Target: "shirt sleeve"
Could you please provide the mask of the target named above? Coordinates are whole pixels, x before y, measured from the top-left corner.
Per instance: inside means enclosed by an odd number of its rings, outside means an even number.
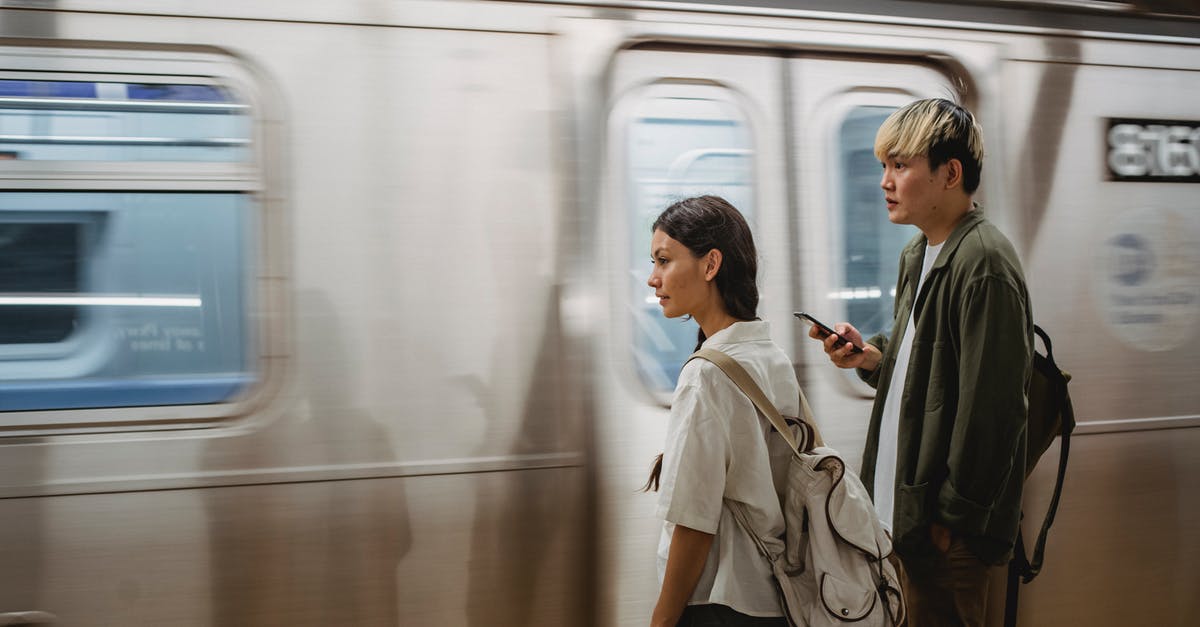
[[[976,281],[967,291],[959,314],[961,333],[957,408],[948,459],[949,475],[938,496],[940,518],[950,526],[970,535],[982,533],[1013,472],[1024,473],[1024,467],[1017,468],[1019,447],[1024,437],[1026,414],[1025,389],[1031,366],[1032,332],[1025,299],[1017,287],[999,277],[989,276]]]
[[[721,515],[727,474],[731,455],[729,435],[723,421],[719,419],[722,408],[712,393],[696,383],[690,383],[677,388],[672,404],[666,446],[664,451],[658,514],[667,521],[706,533],[715,534]]]

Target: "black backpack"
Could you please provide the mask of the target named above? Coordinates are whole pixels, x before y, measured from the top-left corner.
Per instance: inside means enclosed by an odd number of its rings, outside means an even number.
[[[1053,356],[1051,340],[1043,329],[1034,324],[1034,331],[1045,347],[1045,356],[1034,351],[1032,372],[1028,395],[1026,479],[1031,474],[1039,459],[1050,446],[1055,438],[1061,436],[1061,449],[1056,482],[1052,498],[1033,551],[1032,560],[1027,556],[1022,536],[1019,529],[1008,571],[1005,612],[1005,627],[1015,627],[1017,600],[1020,584],[1032,581],[1042,569],[1047,534],[1054,520],[1060,499],[1068,460],[1070,435],[1076,425],[1071,400],[1066,387],[1072,376],[1058,367]]]

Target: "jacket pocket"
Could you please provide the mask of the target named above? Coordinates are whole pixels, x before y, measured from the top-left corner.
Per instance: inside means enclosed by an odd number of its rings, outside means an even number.
[[[896,546],[909,550],[901,553],[910,553],[915,549],[920,549],[929,543],[927,528],[930,518],[930,512],[927,504],[928,482],[911,485],[902,483],[898,485],[895,498],[893,528]]]

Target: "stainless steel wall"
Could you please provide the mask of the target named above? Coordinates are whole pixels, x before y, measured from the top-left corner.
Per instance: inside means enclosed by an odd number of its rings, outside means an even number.
[[[636,493],[664,434],[666,407],[638,379],[630,352],[629,218],[621,157],[622,98],[649,85],[672,83],[727,88],[749,113],[755,141],[756,235],[764,252],[763,314],[794,359],[824,429],[851,460],[858,457],[870,401],[790,328],[790,312],[824,300],[834,287],[836,181],[826,145],[838,108],[856,96],[877,104],[948,91],[976,109],[989,142],[982,201],[1024,256],[1037,320],[1051,331],[1060,363],[1077,375],[1072,387],[1081,424],[1044,574],[1022,592],[1022,624],[1191,624],[1197,614],[1200,503],[1194,493],[1200,397],[1194,390],[1197,304],[1163,311],[1172,324],[1132,329],[1120,314],[1130,295],[1112,284],[1112,238],[1128,232],[1153,240],[1174,273],[1163,287],[1195,290],[1195,195],[1189,183],[1119,183],[1104,178],[1104,118],[1194,118],[1200,43],[1189,41],[970,24],[745,12],[505,2],[290,3],[286,12],[271,2],[126,3],[61,2],[0,6],[4,50],[32,48],[53,61],[41,68],[17,67],[9,54],[0,72],[67,71],[80,75],[213,73],[237,89],[253,105],[257,158],[244,175],[262,224],[254,317],[262,385],[230,407],[6,415],[0,419],[30,427],[0,442],[0,611],[45,610],[65,625],[352,624],[474,625],[644,624],[656,595],[654,496]],[[56,190],[120,184],[72,169],[45,175]],[[1028,511],[1046,502],[1053,456],[1049,454],[1029,484]],[[5,188],[36,185],[25,170],[0,170]]]

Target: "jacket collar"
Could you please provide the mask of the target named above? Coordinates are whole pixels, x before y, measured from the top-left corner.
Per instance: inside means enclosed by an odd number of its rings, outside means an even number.
[[[973,203],[972,209],[967,212],[961,219],[945,242],[938,256],[930,270],[931,271],[944,267],[968,233],[981,223],[984,219],[983,210],[977,203]],[[922,234],[915,240],[910,248],[910,254],[923,254],[923,250],[928,244],[927,238]]]

